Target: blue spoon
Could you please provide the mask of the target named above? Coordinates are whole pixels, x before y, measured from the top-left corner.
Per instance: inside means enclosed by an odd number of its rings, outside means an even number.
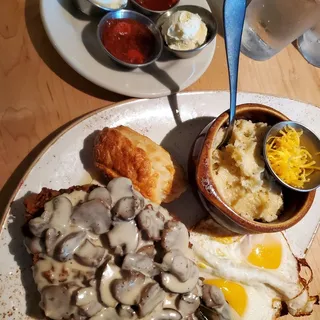
[[[226,143],[230,139],[233,129],[235,120],[237,91],[238,73],[239,58],[242,33],[246,9],[246,0],[225,0],[223,11],[224,29],[228,69],[230,89],[230,100],[229,123],[226,133],[221,142],[217,148]],[[193,147],[192,156],[194,163],[197,163],[202,150],[206,135],[215,121],[215,119],[207,125],[198,136]]]
[[[239,59],[241,42],[243,28],[246,10],[246,0],[225,0],[223,10],[224,31],[225,39],[226,52],[228,68],[229,79],[230,95],[230,100],[229,123],[226,133],[220,145],[220,146],[226,143],[231,137],[234,125],[236,112],[237,92]]]

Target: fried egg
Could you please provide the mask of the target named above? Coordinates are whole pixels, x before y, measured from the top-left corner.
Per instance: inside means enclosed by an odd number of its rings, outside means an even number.
[[[212,230],[218,229],[215,223],[211,218],[203,221],[190,233],[190,240],[195,256],[195,261],[199,267],[201,276],[205,284],[212,285],[220,288],[232,311],[232,319],[255,320],[270,320],[279,317],[283,302],[287,305],[288,312],[295,316],[311,314],[313,305],[318,298],[309,296],[307,284],[299,275],[300,265],[292,253],[288,244],[282,233],[238,236],[233,235],[227,236],[212,234]]]
[[[222,292],[229,306],[229,318],[226,319],[238,320],[242,319],[249,320],[269,320],[274,319],[280,314],[281,308],[281,301],[278,299],[274,299],[271,290],[262,286],[258,286],[254,287],[237,282],[219,278],[215,278],[209,273],[202,273],[202,276],[205,278],[203,282],[206,284],[218,287]]]

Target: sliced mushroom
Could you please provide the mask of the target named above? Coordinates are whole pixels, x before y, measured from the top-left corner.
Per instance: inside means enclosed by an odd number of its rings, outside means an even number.
[[[162,267],[164,271],[168,271],[169,272],[175,276],[182,282],[184,282],[188,280],[196,267],[194,263],[189,259],[184,256],[179,250],[172,250],[174,251],[170,251],[163,257]]]
[[[51,203],[52,205],[53,213],[50,220],[50,227],[55,229],[59,232],[63,234],[64,234],[70,223],[70,219],[72,212],[72,204],[70,200],[66,197],[62,195],[55,198],[45,205],[45,210],[49,210],[49,207]]]
[[[122,278],[120,272],[120,268],[113,263],[109,261],[106,265],[101,278],[99,290],[101,299],[104,304],[109,307],[114,308],[117,306],[118,302],[113,296],[111,292],[111,284],[114,280]]]
[[[52,256],[56,244],[57,244],[60,234],[57,230],[53,228],[50,228],[46,231],[45,240],[46,251],[49,256]]]
[[[49,227],[49,222],[46,220],[41,216],[30,220],[29,223],[29,228],[32,234],[37,237],[41,237],[44,231],[46,231]]]
[[[163,306],[162,304],[163,309],[177,309],[179,298],[180,300],[180,294],[173,293],[169,292],[166,292],[166,296],[163,302]]]
[[[66,261],[72,259],[74,253],[81,244],[85,241],[86,237],[86,233],[85,231],[82,231],[78,232],[72,233],[66,236],[58,245],[55,250],[55,254],[56,258],[60,261]]]
[[[137,250],[137,253],[146,255],[151,258],[153,258],[155,256],[156,252],[154,245],[147,245],[142,247]]]
[[[89,281],[89,285],[92,287],[96,288],[97,286],[97,282],[98,284],[97,279],[92,279]]]
[[[199,279],[197,284],[195,288],[192,291],[192,293],[201,298],[202,298],[202,287],[203,285],[202,280]]]
[[[197,268],[193,262],[189,259],[182,255],[177,255],[179,256],[174,257],[170,270],[170,272],[176,276],[180,281],[184,282],[188,280],[192,275],[193,271],[194,273],[194,268]]]
[[[44,231],[46,231],[50,226],[49,227],[49,222],[51,218],[53,213],[53,209],[52,205],[48,206],[46,203],[45,208],[46,208],[40,217],[38,217],[34,218],[29,221],[29,228],[33,235],[35,235],[37,237],[41,237]]]
[[[72,320],[85,320],[88,318],[85,316],[80,314],[80,312],[79,312],[74,315],[73,316]]]
[[[149,283],[144,289],[141,294],[141,299],[138,306],[139,306],[139,315],[140,317],[144,317],[152,312],[165,298],[165,294],[164,290],[161,289],[158,283]]]
[[[141,254],[127,254],[123,260],[122,269],[132,271],[136,271],[141,273],[145,275],[145,276],[152,277],[160,273],[160,271],[154,264],[153,259],[145,255]]]
[[[210,320],[228,320],[233,318],[231,314],[232,314],[229,304],[226,301],[224,296],[222,292],[218,287],[209,285],[203,285],[202,290],[202,301],[203,299],[205,305],[211,309],[211,311],[209,312],[205,312],[205,308],[203,311],[205,315]]]
[[[81,313],[85,315],[87,317],[91,317],[98,313],[98,312],[102,310],[102,306],[98,301],[96,291],[95,289],[91,287],[86,287],[88,288],[83,288],[78,290],[76,293],[75,297],[75,301],[76,305],[80,308],[82,312]]]
[[[41,237],[44,231],[45,231],[49,228],[53,228],[62,234],[65,233],[66,229],[69,225],[70,221],[70,217],[72,212],[72,204],[70,200],[64,196],[61,195],[46,203],[44,207],[44,211],[41,216],[30,220],[29,224],[29,228],[32,233],[37,237]]]
[[[89,240],[93,242],[97,242],[98,240],[98,243],[101,238],[99,237],[102,235],[98,235],[88,230],[87,231],[87,235]]]
[[[82,264],[88,266],[95,267],[99,267],[104,261],[105,256],[106,258],[107,252],[104,248],[97,246],[93,245],[89,240],[87,240],[76,250],[75,255],[78,261]]]
[[[172,309],[165,309],[158,313],[158,314],[151,317],[150,320],[180,320],[182,319],[182,315],[177,311]]]
[[[117,301],[123,304],[128,305],[134,305],[138,303],[140,299],[140,295],[143,287],[145,284],[145,276],[140,273],[136,272],[129,272],[124,279],[114,280],[112,284],[112,291],[113,295]]]
[[[103,308],[102,310],[92,317],[91,316],[89,320],[125,320],[121,317],[119,317],[117,312],[116,309],[112,308]]]
[[[185,316],[188,316],[192,314],[199,308],[200,304],[200,297],[191,292],[190,292],[182,295],[178,303],[178,308],[181,313]]]
[[[117,202],[113,208],[112,212],[113,212],[115,218],[127,221],[134,219],[137,214],[143,209],[144,203],[143,199],[139,198],[134,195],[134,196],[130,197],[126,197],[122,198]]]
[[[128,319],[133,320],[137,319],[137,315],[135,311],[130,307],[132,306],[123,305],[119,305],[117,308],[118,315],[119,315],[121,319]]]
[[[88,305],[83,306],[80,308],[83,314],[87,317],[91,317],[95,315],[102,310],[103,306],[97,301],[92,301],[87,304]]]
[[[138,245],[136,251],[138,253],[144,254],[147,255],[152,258],[155,256],[156,252],[154,244],[154,241],[149,239],[145,239],[142,234],[142,232],[139,232],[138,239]]]
[[[149,239],[156,240],[156,241],[161,239],[161,235],[160,234],[164,227],[164,223],[165,219],[161,213],[157,212],[150,208],[147,208],[140,212],[140,213],[137,217],[137,222],[139,226],[140,229],[144,230],[147,235]]]
[[[188,269],[189,278],[184,282],[180,281],[176,276],[168,272],[163,272],[161,275],[161,279],[163,286],[169,290],[170,291],[176,293],[185,293],[189,292],[193,290],[197,284],[199,275],[199,271],[194,263],[190,269]]]
[[[222,292],[218,287],[210,285],[205,284],[202,288],[202,298],[206,306],[210,308],[221,308],[226,302],[225,298]]]
[[[70,318],[70,317],[74,310],[74,307],[71,306],[71,294],[68,289],[64,286],[47,286],[42,290],[41,295],[41,300],[40,305],[44,311],[46,316],[51,319],[58,320],[66,318]]]
[[[97,300],[97,296],[96,291],[93,287],[84,287],[86,288],[82,288],[77,291],[75,297],[75,301],[76,305],[81,307],[82,306],[86,305],[91,302]]]
[[[99,200],[109,209],[111,208],[112,204],[112,200],[110,192],[105,188],[103,187],[98,187],[91,191],[88,197],[88,200],[94,200],[98,199]]]
[[[127,178],[121,177],[120,178],[116,178],[112,180],[108,183],[107,188],[109,191],[111,195],[113,204],[117,203],[119,199],[126,197],[132,197],[133,195],[133,188],[131,180]]]
[[[108,232],[107,236],[108,236],[110,246],[115,249],[115,253],[121,255],[130,253],[135,252],[138,244],[138,230],[135,221],[130,221],[128,222],[116,222],[112,230]]]
[[[185,225],[182,223],[178,221],[168,221],[165,225],[165,227],[162,233],[162,237],[161,242],[162,246],[166,251],[179,250],[183,252],[187,251],[188,250],[189,240],[189,234],[187,229]]]
[[[110,210],[105,207],[100,200],[95,199],[84,203],[76,207],[71,217],[71,220],[73,224],[93,232],[99,235],[107,232],[111,225],[111,215]]]
[[[201,318],[199,318],[194,314],[192,314],[187,316],[186,315],[185,320],[201,320]],[[206,319],[206,320],[210,320],[209,319]],[[212,320],[214,319],[210,319],[211,320]],[[217,320],[219,320],[218,318]]]
[[[30,238],[28,237],[26,237],[24,243],[27,249],[30,254],[38,254],[44,252],[45,252],[45,250],[43,242],[41,238],[37,237]]]

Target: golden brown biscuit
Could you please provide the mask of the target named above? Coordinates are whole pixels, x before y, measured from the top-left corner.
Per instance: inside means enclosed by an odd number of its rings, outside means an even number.
[[[186,184],[181,166],[175,165],[169,153],[161,147],[148,138],[125,126],[120,126],[115,128],[104,128],[99,134],[96,139],[94,149],[94,154],[95,166],[101,170],[110,178],[113,178],[121,176],[130,178],[135,188],[145,197],[156,203],[169,202],[179,197],[186,189]]]

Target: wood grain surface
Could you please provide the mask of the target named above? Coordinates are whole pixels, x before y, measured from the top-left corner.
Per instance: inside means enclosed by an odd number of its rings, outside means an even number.
[[[73,121],[87,113],[102,107],[128,98],[107,91],[96,86],[80,76],[63,61],[48,40],[42,25],[39,13],[39,0],[0,0],[0,189],[0,212],[4,207],[26,169],[41,150],[56,134]],[[256,92],[291,98],[320,106],[320,70],[308,64],[294,47],[291,45],[275,57],[265,62],[256,62],[241,55],[239,86],[240,91]],[[203,76],[185,91],[210,90],[227,90],[228,84],[223,39],[219,36],[217,40],[217,48],[215,56],[210,66]],[[311,287],[312,294],[320,294],[320,233],[318,233],[308,254],[307,258],[314,272],[314,280]],[[320,307],[316,306],[313,315],[305,319],[320,319]],[[282,319],[292,319],[288,316]]]

